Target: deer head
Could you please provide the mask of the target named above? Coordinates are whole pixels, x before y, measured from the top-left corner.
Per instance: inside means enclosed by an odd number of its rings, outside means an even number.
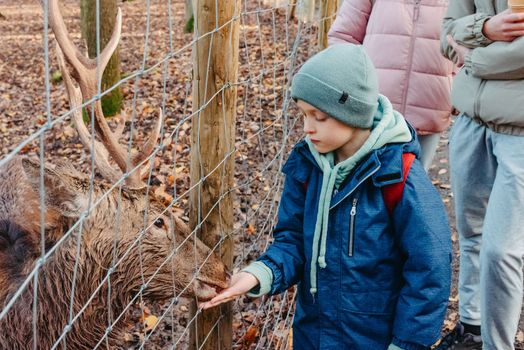
[[[95,130],[101,142],[91,140],[92,136],[82,122],[80,104],[94,96],[97,81],[120,38],[121,15],[119,11],[113,37],[99,59],[101,69],[96,69],[96,60],[90,60],[82,56],[70,41],[56,0],[49,0],[49,22],[60,47],[58,57],[72,108],[77,108],[73,118],[82,142],[87,146],[95,143],[94,157],[101,174],[111,182],[123,174],[128,174],[125,185],[120,188],[95,180],[66,165],[51,168],[25,158],[15,158],[0,168],[0,305],[6,305],[25,281],[29,282],[0,323],[0,348],[26,349],[31,348],[34,341],[43,349],[51,348],[61,336],[69,348],[92,349],[111,326],[112,331],[107,338],[111,347],[122,341],[120,333],[126,325],[125,309],[140,292],[145,301],[160,303],[181,296],[195,296],[201,300],[207,300],[215,296],[218,290],[227,287],[228,273],[220,258],[190,232],[189,228],[148,191],[141,179],[140,165],[150,154],[156,144],[162,120],[161,116],[149,139],[139,152],[131,155],[121,146],[104,118],[99,100],[94,102]],[[27,279],[40,261],[42,250],[49,253],[35,278]],[[108,161],[110,156],[120,169],[113,169]],[[34,323],[39,331],[36,341],[33,332]],[[66,61],[73,67],[72,75],[67,70]],[[79,88],[74,87],[71,75],[77,81]],[[45,210],[40,206],[42,198],[45,205]]]

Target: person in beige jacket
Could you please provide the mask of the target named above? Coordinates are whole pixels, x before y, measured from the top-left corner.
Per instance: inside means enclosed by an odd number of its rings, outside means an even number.
[[[513,349],[523,300],[524,230],[524,13],[513,13],[507,9],[507,0],[451,0],[443,24],[441,47],[444,56],[463,66],[454,80],[452,91],[452,105],[461,112],[452,128],[449,143],[449,150],[452,190],[454,194],[457,227],[460,246],[459,307],[460,321],[452,332],[443,339],[439,349],[465,349],[504,350]]]

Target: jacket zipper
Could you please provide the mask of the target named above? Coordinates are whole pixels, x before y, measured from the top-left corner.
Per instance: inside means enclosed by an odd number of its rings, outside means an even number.
[[[344,200],[354,192],[357,187],[374,174],[380,169],[380,166],[377,166],[374,170],[369,173],[356,184],[353,189],[344,195],[344,197],[340,199],[334,204],[330,206],[329,210],[333,209],[336,206]]]
[[[486,81],[487,80],[482,80],[480,84],[479,88],[477,92],[474,104],[474,118],[480,118],[479,113],[480,115],[480,98],[484,88]]]
[[[419,17],[420,8],[420,4],[421,0],[415,0],[414,15],[413,22],[417,22]]]
[[[414,5],[413,22],[412,20],[413,26],[413,31],[411,35],[410,46],[410,51],[409,49],[410,54],[407,68],[406,73],[407,73],[406,86],[404,90],[403,98],[400,112],[405,116],[407,101],[407,94],[408,94],[411,71],[413,63],[413,52],[412,54],[414,44],[416,37],[416,27],[415,25],[418,20],[419,16],[420,8],[420,4],[421,0],[415,0]]]
[[[348,253],[350,257],[352,257],[354,253],[354,241],[355,221],[357,201],[356,197],[353,201],[352,207],[350,213],[350,222],[349,243],[349,251]]]

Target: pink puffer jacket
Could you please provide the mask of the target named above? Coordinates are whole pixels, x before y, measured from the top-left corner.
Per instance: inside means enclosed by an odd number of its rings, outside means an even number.
[[[357,44],[362,44],[377,68],[381,93],[390,99],[395,109],[402,113],[405,117],[416,129],[419,134],[429,134],[441,132],[449,126],[451,109],[450,94],[454,65],[440,54],[440,36],[442,19],[447,8],[448,0],[345,0],[329,33],[329,43],[351,42]]]

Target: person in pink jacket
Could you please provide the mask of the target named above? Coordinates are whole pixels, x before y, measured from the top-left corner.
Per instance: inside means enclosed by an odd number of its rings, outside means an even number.
[[[421,160],[426,170],[430,167],[440,139],[440,133],[449,127],[451,110],[450,94],[454,64],[440,55],[440,36],[442,21],[448,5],[448,0],[345,0],[340,9],[328,35],[330,45],[343,42],[361,44],[371,58],[378,72],[380,92],[389,98],[393,105],[416,129],[421,147]]]

